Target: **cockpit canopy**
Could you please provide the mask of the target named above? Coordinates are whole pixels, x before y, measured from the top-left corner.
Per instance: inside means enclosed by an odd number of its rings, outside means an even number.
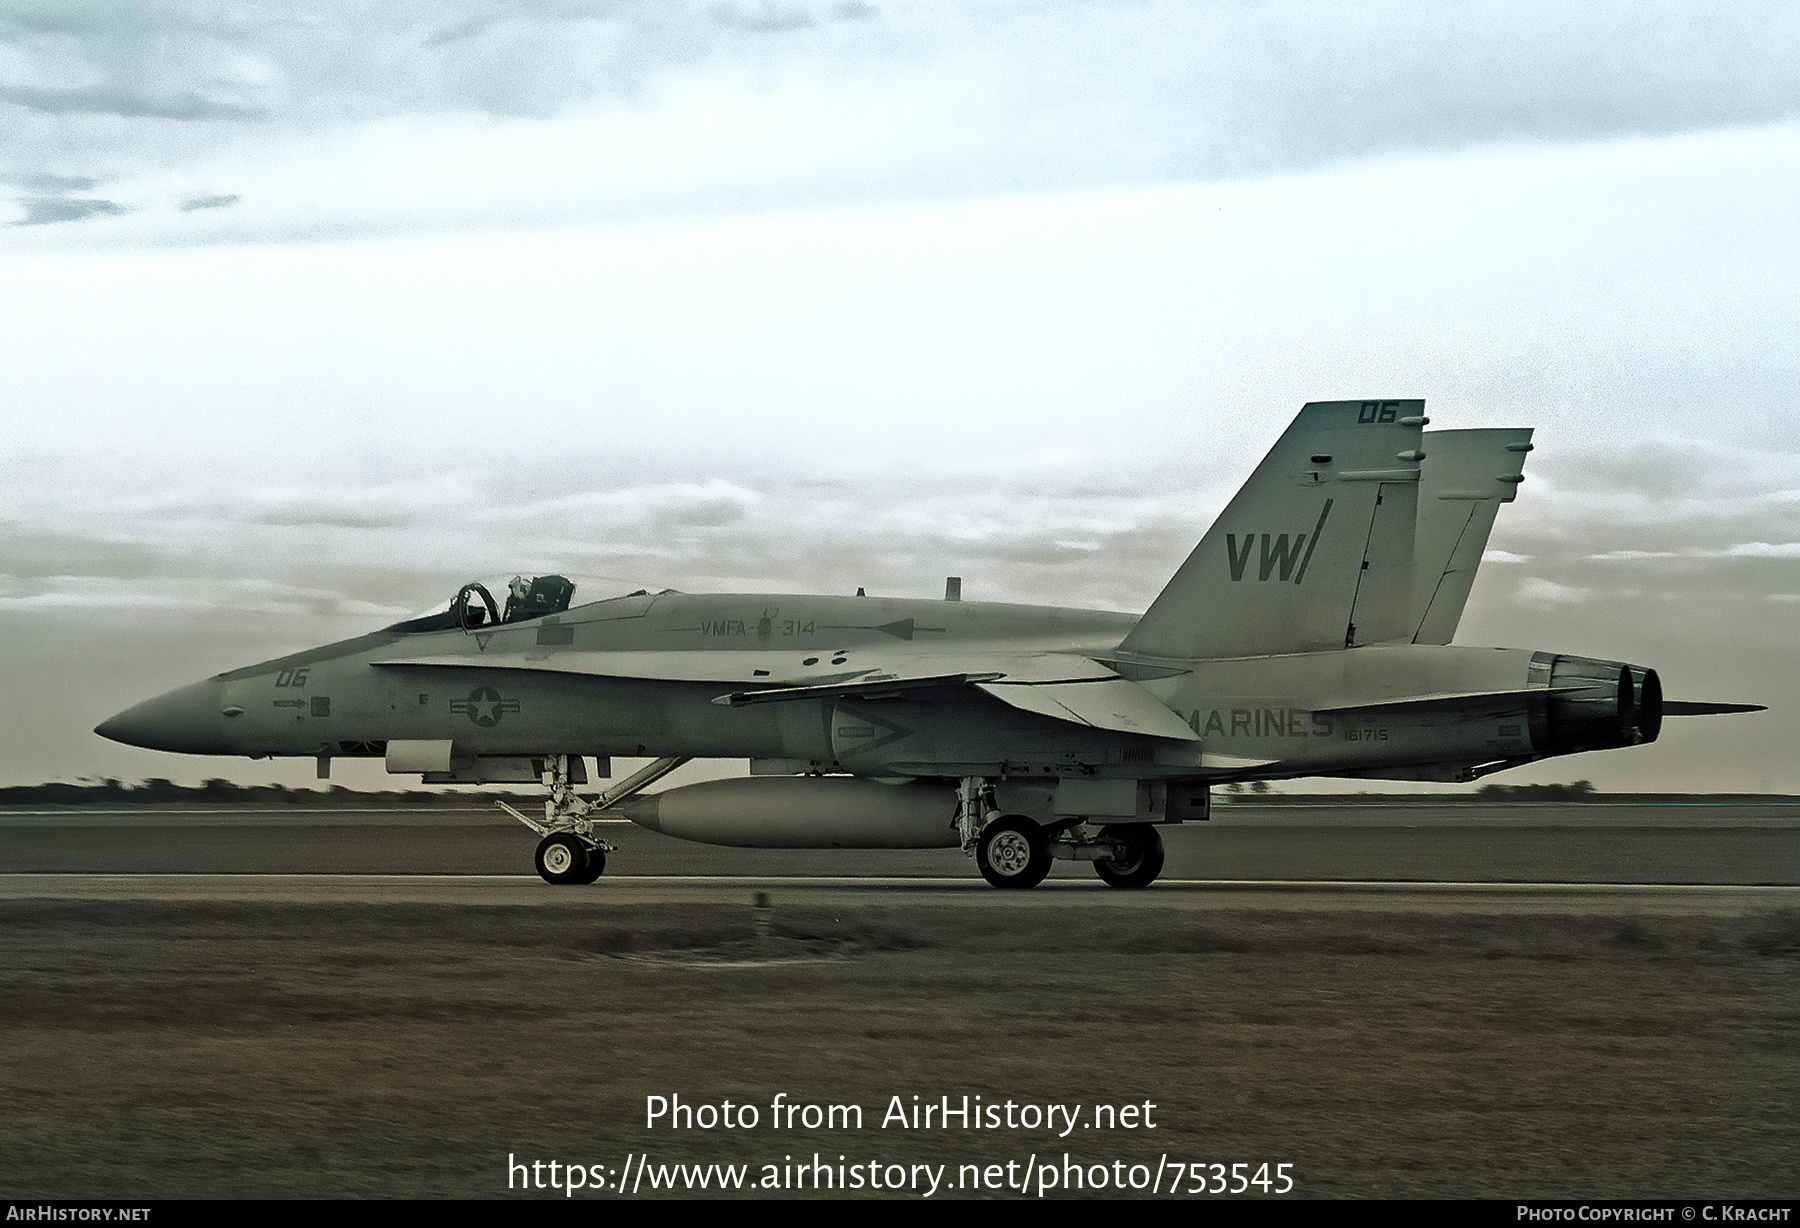
[[[529,577],[514,574],[509,581],[503,574],[464,584],[447,605],[435,605],[386,628],[402,634],[459,629],[472,631],[525,622],[570,610],[578,592],[584,604],[661,595],[675,590],[642,588],[620,593],[627,583],[614,578],[552,574]]]
[[[497,607],[495,598],[484,584],[473,583],[463,586],[452,606],[452,612],[461,607],[464,614],[464,625],[469,627],[513,623],[561,612],[569,607],[576,586],[562,575],[548,575],[527,579],[521,575],[512,578],[507,587],[504,609]]]
[[[522,622],[562,612],[569,608],[577,590],[576,582],[562,575],[550,574],[530,578],[517,574],[509,581],[471,582],[461,587],[446,609],[438,608],[395,624],[389,629],[406,633],[456,629],[472,630]],[[647,590],[640,590],[632,596],[647,595]]]

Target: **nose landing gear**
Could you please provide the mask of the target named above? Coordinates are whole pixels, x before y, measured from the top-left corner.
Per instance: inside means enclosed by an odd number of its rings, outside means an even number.
[[[545,837],[537,847],[535,861],[538,873],[547,882],[555,885],[570,884],[592,884],[604,871],[606,851],[598,844],[590,848],[572,832],[559,832]]]
[[[661,758],[589,801],[576,795],[570,776],[568,755],[544,756],[543,784],[550,790],[542,823],[503,802],[496,802],[499,808],[543,837],[536,849],[535,864],[539,876],[552,885],[591,884],[604,872],[607,854],[618,849],[598,837],[592,816],[643,789],[687,762],[689,757]]]

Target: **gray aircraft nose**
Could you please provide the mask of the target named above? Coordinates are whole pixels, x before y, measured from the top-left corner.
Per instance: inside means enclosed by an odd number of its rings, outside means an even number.
[[[225,717],[221,714],[223,685],[217,678],[182,687],[138,704],[108,719],[94,729],[97,734],[120,743],[162,751],[201,754],[231,753],[225,743]]]

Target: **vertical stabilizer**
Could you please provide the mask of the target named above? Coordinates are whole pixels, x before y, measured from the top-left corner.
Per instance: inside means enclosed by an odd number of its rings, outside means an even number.
[[[1412,641],[1423,644],[1449,644],[1457,629],[1500,505],[1515,498],[1533,431],[1529,428],[1429,432],[1424,437],[1425,460],[1419,488],[1419,510],[1411,607]]]
[[[1305,406],[1122,644],[1121,652],[1149,657],[1204,658],[1318,651],[1406,636],[1410,629],[1413,521],[1420,470],[1423,400],[1313,402]]]

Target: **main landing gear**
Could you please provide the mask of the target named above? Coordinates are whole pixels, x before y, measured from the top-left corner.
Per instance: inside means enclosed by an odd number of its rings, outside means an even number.
[[[1111,853],[1108,857],[1094,859],[1092,864],[1098,877],[1109,886],[1125,889],[1148,887],[1159,876],[1164,866],[1165,854],[1161,835],[1152,824],[1109,824],[1100,831],[1100,844],[1111,844]]]
[[[984,778],[964,778],[959,793],[958,827],[965,853],[973,856],[985,880],[996,889],[1028,889],[1042,883],[1055,859],[1091,861],[1098,877],[1109,886],[1124,889],[1145,888],[1155,881],[1164,867],[1165,853],[1160,833],[1149,823],[1108,824],[1095,836],[1078,820],[1050,829],[1024,816],[995,814],[993,787]]]
[[[977,839],[975,849],[976,862],[984,878],[993,886],[1004,889],[1026,889],[1036,886],[1048,875],[1053,860],[1049,841],[1040,826],[1028,818],[1009,816],[996,819],[987,824]]]
[[[592,884],[603,874],[607,853],[618,850],[598,837],[591,816],[638,792],[689,761],[689,757],[661,758],[588,801],[577,796],[570,779],[569,755],[544,756],[543,784],[551,791],[541,823],[504,802],[496,803],[501,809],[543,837],[536,849],[535,864],[538,874],[550,885]]]

